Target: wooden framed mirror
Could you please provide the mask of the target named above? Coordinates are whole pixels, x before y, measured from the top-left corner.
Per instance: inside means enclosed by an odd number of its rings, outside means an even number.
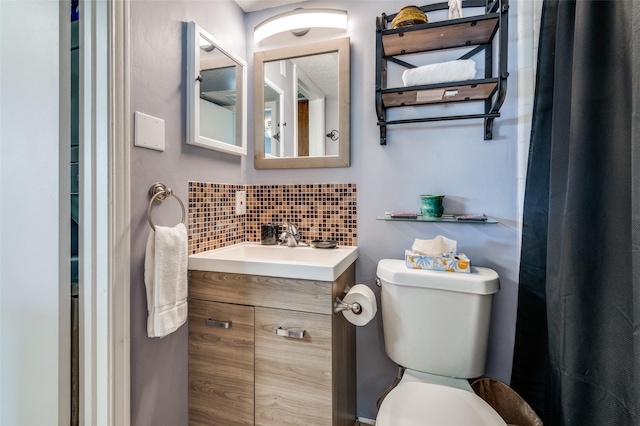
[[[254,168],[259,169],[309,168],[350,167],[350,38],[332,40],[271,50],[254,52]]]
[[[187,144],[238,155],[246,155],[247,147],[247,66],[245,61],[228,49],[194,22],[187,22],[188,41],[187,72]]]

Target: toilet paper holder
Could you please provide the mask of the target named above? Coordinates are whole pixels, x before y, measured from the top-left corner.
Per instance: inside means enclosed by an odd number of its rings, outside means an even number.
[[[356,302],[352,304],[345,303],[337,296],[334,301],[334,313],[338,313],[347,310],[351,310],[354,314],[359,315],[362,313],[362,308],[360,304]],[[347,285],[343,293],[347,294],[350,289]]]
[[[334,312],[337,313],[347,310],[351,310],[354,314],[358,315],[362,313],[362,309],[360,304],[356,302],[352,304],[348,304],[344,302],[338,297],[337,296],[334,302]]]

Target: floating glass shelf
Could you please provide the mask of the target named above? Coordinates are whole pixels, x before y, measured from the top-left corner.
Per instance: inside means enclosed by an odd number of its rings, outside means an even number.
[[[492,224],[498,224],[498,221],[489,217],[484,220],[463,219],[462,217],[467,216],[464,214],[444,214],[439,218],[430,218],[419,215],[415,217],[392,217],[387,215],[376,217],[376,220],[389,221],[393,222],[397,221],[414,222],[425,222],[448,223],[459,223],[483,225]]]

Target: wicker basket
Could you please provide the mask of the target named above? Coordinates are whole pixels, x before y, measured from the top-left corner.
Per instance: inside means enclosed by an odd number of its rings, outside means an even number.
[[[536,413],[522,397],[507,385],[495,379],[487,378],[482,378],[472,382],[472,387],[476,394],[488,403],[503,419],[509,426],[543,426],[543,423]]]

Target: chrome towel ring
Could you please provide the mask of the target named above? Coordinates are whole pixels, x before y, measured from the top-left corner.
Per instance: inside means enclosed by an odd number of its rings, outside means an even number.
[[[150,188],[148,192],[151,198],[148,205],[147,212],[148,221],[152,229],[155,230],[155,227],[152,220],[151,215],[151,211],[154,201],[162,202],[169,196],[173,196],[179,203],[181,207],[182,211],[182,218],[181,223],[186,224],[186,214],[184,205],[181,199],[169,188],[159,182],[155,182]]]

